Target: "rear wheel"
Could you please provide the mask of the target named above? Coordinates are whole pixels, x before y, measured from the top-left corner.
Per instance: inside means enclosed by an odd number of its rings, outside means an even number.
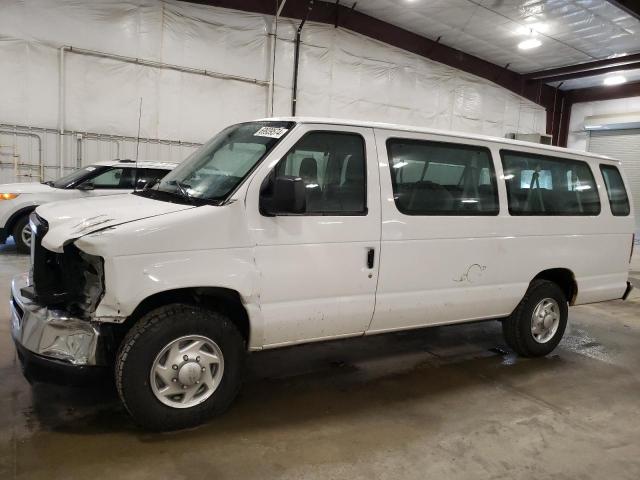
[[[19,253],[30,253],[32,232],[29,223],[29,215],[24,215],[18,219],[14,226],[12,233],[16,247]]]
[[[562,338],[567,324],[568,310],[567,300],[561,288],[555,283],[545,280],[534,280],[529,287],[524,297],[516,309],[509,318],[503,320],[503,331],[506,341],[511,348],[519,354],[526,357],[544,356],[554,350]]]
[[[225,411],[234,399],[240,387],[245,354],[245,342],[234,324],[223,314],[194,306],[179,304],[173,304],[155,310],[146,315],[132,328],[124,339],[117,355],[115,371],[117,389],[122,400],[132,417],[143,427],[155,430],[174,430],[198,425],[211,416]]]

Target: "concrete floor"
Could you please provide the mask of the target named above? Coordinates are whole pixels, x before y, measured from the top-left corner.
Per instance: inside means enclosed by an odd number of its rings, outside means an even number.
[[[570,309],[570,326],[560,347],[548,358],[529,360],[517,358],[505,348],[497,321],[306,346],[255,354],[250,358],[248,379],[234,407],[224,416],[194,430],[170,434],[150,434],[136,429],[119,403],[112,385],[90,388],[67,388],[28,384],[21,375],[9,333],[7,302],[0,302],[0,479],[163,479],[228,478],[251,479],[400,478],[481,479],[639,479],[640,473],[640,296],[637,290],[632,299]],[[9,278],[27,268],[28,257],[16,255],[12,246],[0,247],[0,292],[7,292]],[[632,274],[640,288],[640,258],[632,264]]]

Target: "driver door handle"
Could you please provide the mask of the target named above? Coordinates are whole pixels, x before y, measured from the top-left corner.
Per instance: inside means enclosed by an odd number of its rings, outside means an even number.
[[[373,269],[374,267],[375,253],[375,249],[373,248],[368,248],[367,251],[367,266],[369,269]]]

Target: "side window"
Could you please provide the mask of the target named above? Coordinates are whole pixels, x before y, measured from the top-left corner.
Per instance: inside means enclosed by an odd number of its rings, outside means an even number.
[[[407,215],[498,215],[499,207],[494,167],[491,155],[488,149],[482,147],[436,142],[405,139],[388,139],[387,144],[394,198],[398,210]]]
[[[366,214],[366,165],[364,139],[359,134],[332,132],[311,132],[304,136],[275,167],[275,176],[298,176],[303,179],[306,189],[306,214],[326,215],[331,214],[343,215]]]
[[[131,168],[112,168],[94,177],[90,180],[93,184],[95,189],[126,189],[130,188],[133,189],[135,170]]]
[[[136,189],[143,189],[147,184],[151,183],[155,183],[155,181],[159,180],[169,173],[169,170],[161,169],[138,169],[137,174],[137,182]]]
[[[630,206],[628,196],[620,172],[615,166],[609,165],[600,165],[601,172],[603,176],[612,214],[615,216],[628,216],[630,213]]]
[[[593,175],[587,162],[552,157],[521,152],[503,150],[501,153],[508,198],[509,211],[511,215],[561,215],[565,216],[596,215],[600,214],[600,202]]]

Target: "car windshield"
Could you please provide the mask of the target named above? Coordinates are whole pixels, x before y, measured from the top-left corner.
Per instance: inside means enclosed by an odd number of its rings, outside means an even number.
[[[55,188],[65,189],[77,184],[86,178],[94,175],[107,168],[106,166],[90,165],[74,171],[73,172],[54,181],[45,183]]]
[[[220,201],[226,198],[270,151],[293,127],[294,122],[272,121],[264,121],[239,124],[227,128],[201,147],[153,187],[145,191],[143,195],[154,196],[160,192],[195,203],[199,201]]]

